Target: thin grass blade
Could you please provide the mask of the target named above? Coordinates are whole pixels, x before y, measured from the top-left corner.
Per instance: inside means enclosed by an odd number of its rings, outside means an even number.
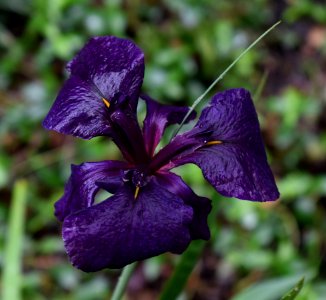
[[[173,134],[171,139],[176,136],[188,118],[189,116],[194,110],[197,106],[213,88],[219,81],[223,79],[223,78],[234,65],[248,52],[268,34],[276,27],[282,22],[280,21],[276,23],[267,30],[252,43],[227,67],[216,79],[207,89],[205,92],[196,99],[188,112],[182,121]]]
[[[25,210],[25,206],[27,195],[27,181],[23,180],[20,180],[15,183],[13,190],[13,195],[10,210],[9,219],[9,223],[4,252],[4,263],[2,279],[2,300],[21,300],[22,267],[23,241],[24,236]]]

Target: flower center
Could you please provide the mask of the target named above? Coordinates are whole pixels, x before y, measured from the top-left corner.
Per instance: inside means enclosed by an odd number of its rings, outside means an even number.
[[[141,188],[145,186],[149,183],[150,179],[150,175],[148,175],[145,171],[138,169],[131,169],[133,170],[128,170],[124,172],[123,182],[130,182],[133,186],[135,189],[134,198],[136,199],[138,196]]]
[[[149,181],[149,177],[143,172],[136,169],[137,170],[133,170],[132,177],[132,183],[136,186],[142,187],[146,185]]]

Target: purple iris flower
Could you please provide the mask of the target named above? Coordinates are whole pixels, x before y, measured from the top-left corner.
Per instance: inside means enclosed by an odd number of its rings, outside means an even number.
[[[211,208],[210,200],[196,195],[179,176],[171,172],[173,168],[190,162],[199,166],[208,182],[223,196],[258,201],[269,201],[277,199],[279,195],[272,173],[268,165],[255,110],[249,92],[243,89],[232,89],[215,95],[209,104],[202,112],[196,125],[189,131],[174,137],[171,142],[160,150],[155,151],[167,126],[181,122],[190,108],[163,105],[140,93],[144,72],[144,56],[141,50],[131,41],[114,37],[97,37],[90,40],[86,45],[68,65],[70,76],[64,85],[43,124],[48,129],[86,139],[101,136],[110,137],[118,146],[125,160],[115,161],[88,162],[80,165],[72,165],[72,173],[65,187],[64,195],[55,203],[55,215],[63,224],[62,230],[65,247],[73,265],[87,272],[96,271],[105,268],[120,268],[135,261],[142,260],[165,252],[182,253],[193,239],[209,239],[210,235],[206,220]],[[139,97],[146,101],[147,113],[141,129],[136,112]],[[99,204],[94,204],[94,197],[101,188],[114,195]],[[196,116],[191,114],[188,121]]]

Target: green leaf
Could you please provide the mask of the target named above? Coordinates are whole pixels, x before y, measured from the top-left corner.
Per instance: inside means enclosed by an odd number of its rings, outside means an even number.
[[[304,277],[300,279],[294,287],[281,298],[281,300],[294,300],[300,292],[304,284]]]
[[[273,300],[278,299],[285,300],[295,299],[293,298],[280,298],[295,285],[297,284],[298,280],[302,280],[303,274],[300,275],[281,277],[273,279],[267,280],[263,282],[255,284],[242,291],[234,297],[233,296],[232,300],[250,300],[254,299],[265,300]],[[308,273],[306,277],[313,278],[313,274]]]
[[[5,249],[4,252],[4,263],[2,281],[2,300],[20,300],[21,296],[20,292],[22,275],[21,261],[23,249],[23,239],[24,223],[25,205],[27,193],[27,182],[24,180],[20,180],[15,183],[13,190],[13,194],[10,211],[9,220],[9,225]]]

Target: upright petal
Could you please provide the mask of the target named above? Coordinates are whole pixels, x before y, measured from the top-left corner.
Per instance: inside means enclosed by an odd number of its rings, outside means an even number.
[[[104,268],[121,268],[135,261],[142,260],[169,251],[176,253],[181,253],[186,249],[191,240],[188,226],[191,221],[193,212],[191,207],[184,204],[182,200],[165,189],[153,183],[149,183],[139,191],[138,197],[134,200],[134,192],[130,185],[125,185],[114,195],[105,201],[71,215],[66,218],[63,224],[63,235],[64,243],[72,264],[83,271],[90,272],[97,271]]]
[[[207,217],[211,210],[211,202],[208,198],[197,196],[187,184],[183,181],[181,177],[173,173],[169,172],[162,172],[156,174],[155,179],[157,183],[167,189],[167,190],[181,198],[186,204],[192,207],[194,212],[192,221],[189,227],[192,239],[201,239],[208,240],[210,237],[210,233],[209,228],[207,222]]]
[[[157,102],[146,95],[141,95],[142,99],[146,101],[147,109],[147,114],[144,121],[143,132],[146,146],[148,153],[152,156],[154,152],[156,147],[160,141],[166,127],[177,123],[180,124],[185,116],[189,112],[189,107],[181,107],[170,105],[164,105]],[[195,118],[195,111],[188,117],[187,122],[188,122]]]
[[[149,166],[149,170],[153,173],[157,171],[167,171],[175,167],[178,163],[180,159],[192,153],[197,149],[203,146],[205,138],[200,138],[196,136],[190,135],[188,136],[186,132],[185,134],[175,136],[169,144],[168,144],[157,153],[154,156],[151,161]]]
[[[67,66],[71,74],[61,90],[43,124],[48,129],[54,130],[64,134],[70,134],[82,138],[89,139],[95,136],[106,135],[110,135],[110,125],[108,121],[108,111],[114,111],[115,100],[122,94],[127,97],[133,111],[135,111],[143,79],[144,71],[144,56],[141,50],[131,41],[110,36],[92,38],[85,46]]]
[[[197,148],[193,153],[189,153],[184,156],[180,155],[174,160],[174,166],[187,163],[195,163],[201,168],[204,176],[216,189],[220,193],[225,196],[257,201],[267,201],[276,200],[279,196],[273,175],[268,164],[264,147],[261,136],[257,115],[252,101],[249,92],[243,89],[232,89],[215,95],[208,107],[204,109],[197,124],[193,130],[185,134],[187,136],[198,137],[199,141],[204,139],[202,146]]]
[[[78,165],[71,165],[71,175],[65,187],[64,195],[55,203],[55,214],[58,220],[62,221],[69,215],[82,209],[84,209],[92,205],[94,200],[95,195],[101,187],[104,188],[110,187],[110,192],[115,192],[122,183],[122,172],[127,168],[127,164],[125,162],[115,161],[103,161],[99,162],[89,162]]]
[[[124,156],[126,160],[132,163],[143,164],[149,161],[150,158],[146,151],[145,146],[143,135],[138,122],[137,117],[132,111],[127,109],[123,111],[118,109],[118,110],[111,114],[111,122],[113,130],[112,133],[112,138],[119,148]]]

